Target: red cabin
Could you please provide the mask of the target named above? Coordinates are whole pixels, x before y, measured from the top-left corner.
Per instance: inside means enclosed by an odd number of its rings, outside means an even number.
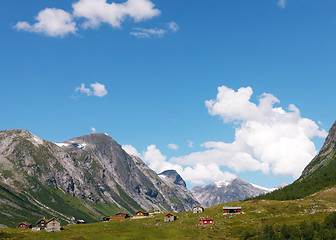
[[[200,224],[201,226],[206,225],[213,225],[214,223],[214,219],[209,217],[201,217],[200,220]]]
[[[18,224],[18,228],[32,228],[32,225],[28,223],[24,222],[22,222]]]
[[[137,217],[142,217],[149,216],[149,213],[144,211],[138,210],[140,211],[138,211],[135,213]]]

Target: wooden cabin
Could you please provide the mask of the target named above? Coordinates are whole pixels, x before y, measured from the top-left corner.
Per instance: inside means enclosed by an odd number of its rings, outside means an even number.
[[[26,222],[22,222],[18,224],[18,228],[23,228],[27,229],[28,228],[32,228],[32,225]]]
[[[121,219],[125,219],[130,217],[130,215],[129,214],[124,212],[119,212],[121,213],[118,213],[114,216],[116,217],[110,217],[110,220]]]
[[[194,207],[193,207],[192,211],[194,212],[192,213],[200,213],[204,212],[204,208],[202,206],[198,205]]]
[[[240,214],[241,212],[241,207],[223,207],[223,214]]]
[[[42,218],[36,222],[37,228],[39,228],[39,230],[41,230],[46,228],[46,225],[47,219],[44,217]]]
[[[61,225],[59,221],[54,217],[50,219],[46,222],[46,231],[49,232],[57,232],[61,230]]]
[[[213,225],[214,223],[214,219],[209,217],[201,217],[199,220],[201,226],[206,225]]]
[[[144,217],[149,216],[149,213],[144,211],[139,210],[135,213],[136,217]]]
[[[74,223],[77,224],[84,224],[87,223],[83,220],[78,220]]]
[[[168,213],[168,214],[164,216],[164,222],[171,222],[175,221],[177,217],[174,215],[170,213]]]

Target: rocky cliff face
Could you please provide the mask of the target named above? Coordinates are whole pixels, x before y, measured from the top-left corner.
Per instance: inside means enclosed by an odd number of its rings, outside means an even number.
[[[194,187],[191,191],[196,198],[202,205],[204,207],[209,207],[224,203],[242,200],[248,198],[257,196],[261,194],[264,194],[273,190],[274,189],[268,189],[256,186],[249,183],[239,178],[236,178],[228,181],[216,182],[204,186],[200,186]]]
[[[318,155],[316,155],[303,171],[301,177],[308,175],[313,172],[321,166],[326,165],[330,160],[335,158],[336,150],[336,120],[331,128],[330,127],[329,133]]]
[[[32,134],[26,130],[7,130],[0,132],[0,214],[10,216],[14,219],[21,212],[17,209],[23,208],[20,204],[28,201],[35,212],[58,216],[61,220],[69,222],[72,216],[86,218],[89,222],[100,218],[104,215],[112,215],[118,211],[127,211],[132,214],[137,210],[159,209],[163,211],[178,211],[189,210],[197,202],[186,188],[182,190],[165,182],[140,159],[129,155],[123,150],[119,144],[106,134],[96,133],[71,139],[62,143],[54,143],[46,141]],[[10,206],[7,202],[17,201],[17,207]],[[28,217],[19,220],[29,220]],[[31,218],[34,216],[25,214]]]

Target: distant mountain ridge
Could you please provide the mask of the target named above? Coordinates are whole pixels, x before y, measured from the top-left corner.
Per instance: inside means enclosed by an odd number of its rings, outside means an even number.
[[[156,209],[163,211],[177,211],[190,210],[198,202],[185,187],[177,184],[168,184],[164,181],[139,158],[127,154],[116,141],[106,134],[102,133],[96,133],[71,139],[62,143],[53,143],[42,139],[25,130],[6,130],[0,132],[0,224],[12,226],[18,221],[33,221],[42,216],[55,216],[64,222],[71,222],[72,217],[84,219],[88,222],[100,220],[102,216],[110,216],[119,211],[127,211],[132,214],[137,210],[141,209],[145,210]]]
[[[194,187],[191,191],[197,200],[205,207],[209,207],[224,203],[242,200],[253,197],[270,192],[275,189],[269,189],[254,185],[243,180],[238,178],[235,178],[230,180],[226,181],[215,182],[204,186],[200,186]]]

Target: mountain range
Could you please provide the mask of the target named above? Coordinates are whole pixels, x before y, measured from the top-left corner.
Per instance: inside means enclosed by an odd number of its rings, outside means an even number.
[[[55,216],[67,224],[74,219],[82,218],[89,222],[100,220],[104,216],[110,216],[120,211],[126,211],[133,215],[136,210],[144,210],[157,209],[161,211],[181,211],[190,210],[198,202],[186,188],[183,184],[177,184],[164,178],[164,173],[160,176],[153,171],[139,158],[127,154],[116,141],[106,134],[96,133],[71,139],[62,143],[54,143],[44,140],[25,130],[6,130],[0,132],[0,217],[0,223],[9,226],[13,226],[19,221],[29,221],[33,222],[44,216]]]

